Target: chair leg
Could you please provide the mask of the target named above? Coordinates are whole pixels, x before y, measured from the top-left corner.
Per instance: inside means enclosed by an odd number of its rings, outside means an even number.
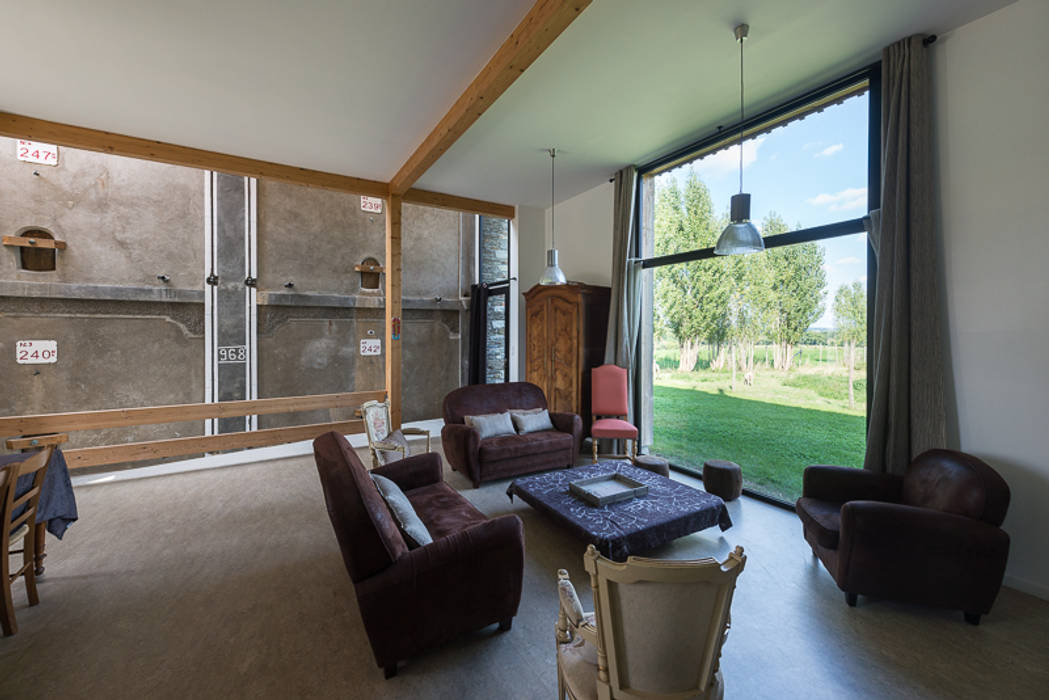
[[[593,462],[595,465],[598,461],[598,439],[593,437],[592,438],[592,446]]]
[[[845,592],[845,598],[846,602],[849,607],[856,607],[858,598],[858,595],[855,593]]]
[[[1,554],[2,560],[0,564],[0,585],[3,595],[0,610],[0,625],[4,637],[17,633],[17,625],[15,620],[14,609],[9,572],[9,557],[6,540]]]
[[[384,679],[388,680],[396,676],[397,672],[397,663],[393,661],[393,663],[386,665],[383,670],[384,672]]]
[[[499,622],[499,631],[504,632],[511,630],[513,617],[509,617]]]
[[[36,585],[35,562],[35,531],[31,528],[24,539],[23,548],[23,564],[25,584],[29,606],[34,606],[39,603],[39,599]]]
[[[964,618],[966,622],[974,626],[979,625],[981,614],[977,613],[964,612]]]

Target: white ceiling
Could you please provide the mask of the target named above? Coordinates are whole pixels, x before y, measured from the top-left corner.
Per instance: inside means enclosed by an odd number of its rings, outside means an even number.
[[[291,3],[238,0],[59,0],[4,4],[5,36],[0,48],[0,110],[184,145],[371,179],[389,180],[531,7],[531,0],[301,0]],[[595,186],[625,164],[646,160],[732,121],[737,102],[738,54],[731,29],[742,20],[752,25],[746,51],[748,112],[756,111],[875,60],[884,44],[917,32],[943,33],[1007,4],[1008,0],[596,0],[420,180],[421,188],[513,204],[549,206],[549,160],[542,148],[558,146],[558,201]]]

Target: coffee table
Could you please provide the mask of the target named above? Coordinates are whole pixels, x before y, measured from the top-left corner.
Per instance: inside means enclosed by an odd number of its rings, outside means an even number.
[[[586,541],[594,544],[603,555],[617,561],[624,561],[628,555],[644,552],[683,536],[716,525],[723,531],[731,527],[732,523],[724,502],[721,498],[627,463],[614,461],[605,461],[598,464],[553,471],[515,479],[506,489],[511,501],[515,495]],[[570,481],[617,472],[648,485],[650,490],[646,496],[594,508],[569,492]]]

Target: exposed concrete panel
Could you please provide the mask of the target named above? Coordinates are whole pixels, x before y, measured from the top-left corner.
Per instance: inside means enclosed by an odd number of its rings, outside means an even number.
[[[294,283],[294,292],[334,294],[356,294],[360,292],[360,274],[352,269],[368,256],[383,261],[385,246],[385,215],[361,211],[361,196],[269,181],[259,181],[258,193],[259,291],[285,291],[284,284],[290,281]]]
[[[0,279],[33,282],[70,282],[80,284],[108,284],[201,289],[203,284],[203,174],[198,170],[61,147],[58,166],[37,165],[16,160],[15,140],[0,138],[0,234],[16,235],[26,228],[44,228],[69,245],[57,254],[57,269],[53,272],[22,272],[18,250],[7,246],[0,250]],[[171,277],[166,284],[156,278],[162,273]]]
[[[431,298],[438,296],[448,298],[456,294],[458,287],[460,240],[460,214],[452,211],[420,206],[403,205],[403,296]]]
[[[128,304],[125,315],[68,314],[56,308],[42,314],[8,311],[14,304],[5,304],[0,312],[0,382],[6,387],[0,398],[0,415],[18,415],[201,402],[203,379],[203,336],[189,332],[185,324],[159,315],[134,315],[135,305]],[[202,434],[202,422],[191,422],[70,433],[72,447],[117,443]],[[57,340],[59,357],[56,364],[16,365],[14,345],[19,338]],[[187,311],[199,311],[199,307],[184,306]]]

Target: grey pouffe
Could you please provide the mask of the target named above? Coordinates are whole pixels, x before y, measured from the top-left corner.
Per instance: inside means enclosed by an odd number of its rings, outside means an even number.
[[[706,460],[703,467],[703,477],[704,487],[707,492],[718,496],[727,502],[740,497],[742,490],[742,474],[740,466],[732,462],[723,460]]]
[[[660,457],[653,455],[635,455],[631,460],[635,466],[642,468],[661,475],[665,477],[669,477],[669,465],[668,461]]]

